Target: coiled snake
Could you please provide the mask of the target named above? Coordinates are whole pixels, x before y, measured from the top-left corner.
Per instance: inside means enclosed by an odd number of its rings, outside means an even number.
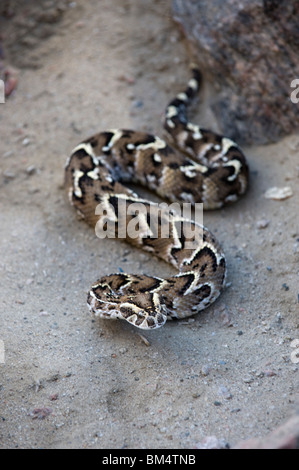
[[[236,143],[229,139],[193,124],[188,121],[186,114],[187,107],[198,91],[202,76],[196,66],[191,66],[192,76],[184,92],[178,94],[168,105],[165,112],[164,127],[178,150],[173,148],[160,138],[143,132],[115,129],[97,134],[79,144],[73,151],[65,166],[65,184],[70,202],[87,223],[94,227],[98,224],[104,230],[110,223],[114,223],[116,237],[121,237],[120,230],[127,229],[137,213],[129,211],[139,203],[145,209],[139,214],[137,235],[130,235],[129,230],[125,230],[125,239],[131,243],[153,253],[175,267],[179,273],[166,279],[151,276],[120,273],[104,276],[93,284],[88,295],[88,306],[93,314],[100,317],[123,319],[141,329],[152,329],[162,326],[168,318],[184,318],[204,309],[217,299],[225,285],[226,271],[225,257],[219,244],[211,232],[195,221],[187,221],[184,217],[153,202],[142,199],[122,183],[132,182],[144,185],[168,201],[181,201],[193,204],[203,203],[204,209],[215,209],[238,199],[246,190],[248,183],[248,166],[242,152]],[[162,228],[168,226],[168,237],[162,236]]]

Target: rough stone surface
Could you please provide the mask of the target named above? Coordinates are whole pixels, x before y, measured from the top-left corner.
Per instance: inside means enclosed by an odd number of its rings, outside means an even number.
[[[204,449],[214,449],[212,450],[219,449],[227,449],[229,448],[229,444],[224,440],[226,439],[219,439],[215,436],[208,436],[204,438],[201,441],[196,444],[195,448],[203,450]]]
[[[79,142],[96,132],[119,127],[138,129],[162,136],[161,118],[166,104],[185,84],[189,77],[185,45],[170,18],[170,0],[88,0],[69,1],[60,22],[53,24],[53,34],[28,48],[36,31],[28,29],[21,43],[11,43],[12,37],[19,38],[19,20],[26,5],[26,18],[39,17],[41,8],[50,2],[24,1],[20,11],[11,0],[9,6],[14,15],[3,19],[2,38],[6,64],[19,67],[19,86],[0,107],[0,342],[4,343],[5,363],[0,363],[0,449],[53,449],[195,449],[229,443],[231,448],[242,439],[265,436],[280,425],[299,408],[299,366],[294,355],[298,338],[298,293],[299,237],[298,214],[299,186],[299,134],[273,145],[253,147],[246,152],[252,171],[252,184],[247,194],[236,204],[214,213],[206,211],[203,223],[219,238],[229,264],[227,288],[217,303],[188,321],[169,322],[162,328],[141,334],[126,322],[91,319],[86,304],[86,292],[98,276],[120,271],[163,276],[173,273],[165,263],[119,240],[98,240],[94,231],[77,218],[63,191],[63,171],[67,156]],[[267,188],[290,186],[295,194],[282,202],[263,198]],[[205,102],[198,107],[195,123],[209,119],[210,111]],[[152,193],[135,188],[142,197],[153,199]],[[256,227],[260,220],[264,229]]]
[[[238,449],[299,449],[299,415],[295,415],[287,421],[287,422],[280,426],[274,431],[264,438],[259,439],[255,438],[249,439],[241,442],[233,448]]]
[[[214,85],[214,92],[210,103],[223,133],[243,144],[266,143],[277,140],[282,136],[299,129],[299,104],[293,103],[290,98],[292,91],[296,96],[296,89],[291,88],[291,82],[299,77],[299,30],[298,26],[299,0],[231,0],[224,2],[220,0],[172,0],[173,18],[179,23],[184,33],[194,47],[196,58],[207,80]]]
[[[61,21],[67,8],[67,0],[45,0],[41,3],[34,0],[28,0],[25,2],[22,0],[4,0],[0,6],[0,42],[3,38],[5,45],[5,54],[2,55],[19,68],[27,68],[36,69],[42,66],[42,59],[36,50],[43,40],[48,40],[55,32],[57,35],[57,28],[55,28]],[[3,51],[0,44],[0,60],[1,58],[1,50]],[[60,35],[64,31],[59,31]]]

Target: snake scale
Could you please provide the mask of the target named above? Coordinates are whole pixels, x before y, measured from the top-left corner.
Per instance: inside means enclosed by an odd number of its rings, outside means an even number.
[[[102,277],[92,285],[88,295],[88,306],[93,314],[103,318],[122,319],[142,329],[154,329],[162,326],[167,319],[188,317],[204,309],[217,299],[225,285],[226,263],[224,254],[218,242],[210,231],[195,221],[188,221],[181,215],[170,210],[161,210],[159,204],[141,198],[124,184],[129,182],[140,184],[154,191],[161,197],[169,201],[180,201],[193,204],[202,203],[204,209],[216,209],[237,200],[247,189],[249,170],[244,155],[236,143],[229,139],[191,123],[187,118],[187,108],[199,90],[202,75],[196,66],[191,65],[192,76],[185,90],[177,95],[166,107],[163,125],[173,144],[173,148],[159,137],[142,132],[125,129],[114,129],[99,133],[83,141],[74,149],[65,166],[65,185],[69,200],[83,219],[93,227],[100,223],[102,228],[111,222],[116,226],[115,237],[120,238],[120,227],[127,228],[137,214],[130,213],[130,206],[140,203],[145,211],[138,219],[138,229],[137,236],[124,235],[127,241],[150,252],[174,266],[179,272],[166,279],[140,274],[117,273]],[[168,237],[162,237],[162,228],[166,222],[169,229]],[[156,214],[154,229],[149,218]],[[126,212],[121,211],[118,207],[124,207]]]

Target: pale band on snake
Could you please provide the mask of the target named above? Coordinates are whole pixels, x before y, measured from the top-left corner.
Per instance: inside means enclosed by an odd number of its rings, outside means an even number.
[[[95,316],[112,319],[123,319],[141,329],[152,329],[160,327],[169,319],[189,317],[211,305],[218,297],[225,286],[226,272],[225,256],[218,242],[209,230],[194,221],[188,223],[181,214],[159,210],[159,204],[141,198],[124,184],[137,183],[153,191],[165,200],[186,202],[193,204],[202,203],[205,210],[217,209],[237,200],[245,193],[248,185],[249,171],[245,157],[238,145],[230,139],[191,123],[187,118],[187,108],[197,94],[201,81],[201,74],[197,66],[191,65],[192,76],[185,90],[177,95],[168,105],[165,111],[164,125],[173,147],[157,136],[138,131],[123,129],[114,129],[99,133],[85,140],[76,147],[67,161],[65,169],[65,185],[69,200],[83,219],[94,228],[105,216],[105,223],[110,220],[118,223],[115,227],[130,223],[133,215],[125,220],[118,209],[121,203],[129,210],[130,205],[140,202],[147,212],[142,219],[142,229],[137,237],[131,238],[128,230],[126,240],[130,243],[152,253],[175,267],[178,273],[165,279],[144,274],[129,274],[121,272],[104,276],[93,284],[88,295],[88,306]],[[159,211],[154,233],[148,215]],[[169,226],[169,238],[161,237],[162,226],[166,219]],[[185,224],[192,231],[184,230]],[[116,239],[119,232],[116,227]]]

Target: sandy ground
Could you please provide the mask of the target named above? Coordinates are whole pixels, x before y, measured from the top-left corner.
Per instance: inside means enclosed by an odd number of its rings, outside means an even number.
[[[19,49],[29,64],[34,55],[40,63],[40,68],[20,68],[19,88],[0,108],[1,139],[0,210],[1,231],[0,338],[5,344],[5,363],[0,365],[0,447],[8,448],[196,448],[204,437],[213,435],[232,446],[242,439],[266,435],[298,410],[298,365],[291,361],[291,341],[299,337],[298,307],[299,281],[298,163],[299,137],[291,136],[275,145],[245,149],[251,168],[251,188],[241,201],[223,210],[204,214],[204,223],[217,235],[227,255],[230,283],[218,301],[205,312],[186,321],[167,323],[162,329],[143,333],[149,344],[142,339],[140,331],[125,323],[91,319],[86,306],[86,293],[92,282],[102,275],[117,271],[142,272],[161,275],[170,271],[163,263],[119,241],[97,239],[93,231],[77,219],[63,192],[63,166],[70,151],[82,139],[98,131],[113,127],[137,128],[161,134],[161,118],[164,106],[185,84],[188,77],[188,58],[186,46],[170,17],[170,1],[101,0],[80,1],[71,3],[61,23],[53,26],[56,32],[33,51]],[[216,119],[205,104],[199,104],[192,114],[192,121],[217,129]],[[273,186],[291,186],[294,196],[284,201],[265,200],[264,191]],[[209,83],[204,83],[203,102],[209,91]]]

